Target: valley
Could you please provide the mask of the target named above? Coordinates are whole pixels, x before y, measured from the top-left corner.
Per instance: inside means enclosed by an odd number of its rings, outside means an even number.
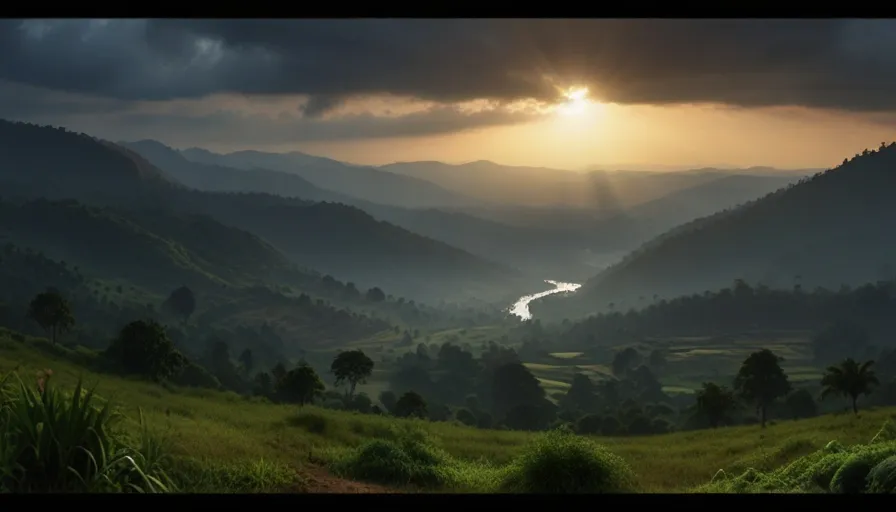
[[[420,494],[584,494],[695,493],[890,494],[896,492],[896,259],[896,142],[890,142],[894,105],[888,91],[887,20],[433,19],[8,19],[0,21],[0,373],[0,494]]]

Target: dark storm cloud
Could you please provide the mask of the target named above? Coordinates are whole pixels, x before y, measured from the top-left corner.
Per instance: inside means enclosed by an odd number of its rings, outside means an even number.
[[[377,116],[369,114],[345,115],[329,119],[311,117],[300,109],[286,109],[277,115],[254,113],[231,108],[222,108],[210,113],[193,108],[131,109],[125,100],[73,97],[50,90],[0,81],[0,118],[66,126],[71,129],[114,140],[127,139],[160,138],[180,146],[235,144],[243,146],[275,146],[299,142],[348,140],[435,135],[460,132],[466,130],[521,123],[533,120],[538,114],[534,112],[511,112],[501,109],[484,110],[474,113],[464,112],[453,106],[447,105],[398,116]]]
[[[893,109],[896,105],[895,22],[884,20],[439,20],[198,20],[28,21],[2,20],[0,30],[0,78],[55,89],[127,99],[166,99],[196,97],[222,92],[258,94],[308,94],[320,99],[312,100],[307,114],[311,117],[327,111],[339,98],[357,94],[392,93],[445,102],[482,98],[509,100],[530,97],[553,101],[558,97],[556,85],[588,84],[603,100],[627,103],[720,102],[743,106],[795,105],[865,111]]]

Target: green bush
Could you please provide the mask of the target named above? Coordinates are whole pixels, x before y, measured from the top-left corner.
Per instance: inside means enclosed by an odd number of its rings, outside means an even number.
[[[556,430],[544,434],[534,441],[512,464],[505,478],[504,489],[513,492],[549,493],[606,493],[629,492],[634,491],[634,480],[631,470],[622,459],[588,439],[563,430]]]
[[[896,493],[896,456],[890,456],[872,469],[867,478],[867,492],[872,493],[880,493],[891,494]]]
[[[787,466],[768,473],[763,473],[751,468],[741,475],[733,478],[721,471],[703,490],[710,492],[829,492],[850,494],[868,492],[883,493],[892,492],[896,481],[896,461],[891,461],[896,455],[896,441],[890,440],[892,427],[886,424],[869,444],[846,447],[836,441],[832,441],[823,448],[798,459]]]
[[[113,428],[120,416],[112,412],[108,403],[97,405],[98,397],[91,391],[84,390],[79,382],[72,394],[68,395],[50,387],[49,382],[52,372],[48,370],[39,374],[36,388],[27,387],[19,378],[15,384],[10,384],[8,376],[0,384],[3,390],[0,406],[0,490],[10,492],[165,492],[173,490],[173,486],[162,468],[164,456],[161,445],[150,436],[141,414],[142,436],[138,447],[132,447]]]
[[[437,447],[421,432],[404,431],[396,434],[396,439],[379,439],[368,441],[334,464],[333,469],[338,473],[349,477],[388,485],[432,487],[445,487],[451,485],[448,468],[453,462],[446,453]]]

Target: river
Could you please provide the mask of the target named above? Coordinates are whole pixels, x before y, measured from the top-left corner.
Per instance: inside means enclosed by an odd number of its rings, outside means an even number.
[[[545,280],[545,282],[554,286],[554,288],[549,290],[533,294],[523,296],[510,307],[509,312],[514,315],[519,316],[523,321],[532,319],[532,315],[529,310],[529,303],[534,300],[553,294],[560,293],[573,292],[580,288],[581,284],[560,282],[551,280]]]

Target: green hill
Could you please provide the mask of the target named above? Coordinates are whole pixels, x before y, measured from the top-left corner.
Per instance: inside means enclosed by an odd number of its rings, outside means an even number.
[[[115,410],[125,415],[124,431],[140,435],[139,411],[170,460],[164,461],[168,473],[183,492],[326,492],[333,489],[351,492],[378,492],[384,488],[348,482],[349,474],[359,474],[352,463],[373,444],[384,449],[380,459],[371,462],[366,479],[388,481],[391,466],[395,478],[412,471],[417,489],[466,492],[507,490],[507,484],[526,480],[524,470],[555,467],[560,476],[567,457],[576,457],[583,438],[566,439],[522,432],[481,430],[444,422],[427,422],[328,410],[312,406],[279,405],[222,392],[159,385],[87,370],[99,356],[85,350],[73,351],[6,331],[0,331],[0,371],[16,370],[29,388],[35,385],[34,376],[38,370],[52,369],[52,385],[70,390],[79,378],[113,404]],[[687,492],[707,485],[721,469],[733,477],[750,470],[769,471],[780,468],[835,441],[847,446],[872,440],[886,419],[896,417],[892,408],[865,412],[861,416],[838,415],[778,423],[763,430],[753,426],[676,433],[658,436],[593,439],[630,468],[633,479],[630,490],[638,492]],[[400,458],[413,452],[400,449],[424,449],[404,469]],[[733,490],[716,476],[715,487],[703,490]],[[401,490],[404,486],[388,483],[388,488]],[[413,430],[429,436],[422,439]]]
[[[896,209],[888,191],[896,184],[896,145],[891,144],[844,161],[840,166],[813,176],[740,207],[683,225],[656,238],[592,279],[570,298],[545,301],[544,313],[571,317],[598,311],[612,302],[619,308],[637,307],[638,297],[672,297],[718,289],[737,279],[779,288],[801,284],[805,290],[820,286],[836,288],[843,284],[854,285],[893,277],[892,261],[896,255],[896,231],[892,230]]]
[[[510,267],[483,259],[461,250],[375,219],[357,208],[331,203],[315,203],[263,194],[229,194],[201,192],[187,189],[131,151],[110,143],[58,129],[3,121],[0,142],[0,183],[6,197],[74,199],[90,204],[113,206],[122,210],[160,209],[175,213],[207,215],[218,222],[247,231],[264,239],[298,264],[354,282],[366,288],[379,286],[395,294],[432,302],[480,297],[484,300],[504,303],[537,285]]]

